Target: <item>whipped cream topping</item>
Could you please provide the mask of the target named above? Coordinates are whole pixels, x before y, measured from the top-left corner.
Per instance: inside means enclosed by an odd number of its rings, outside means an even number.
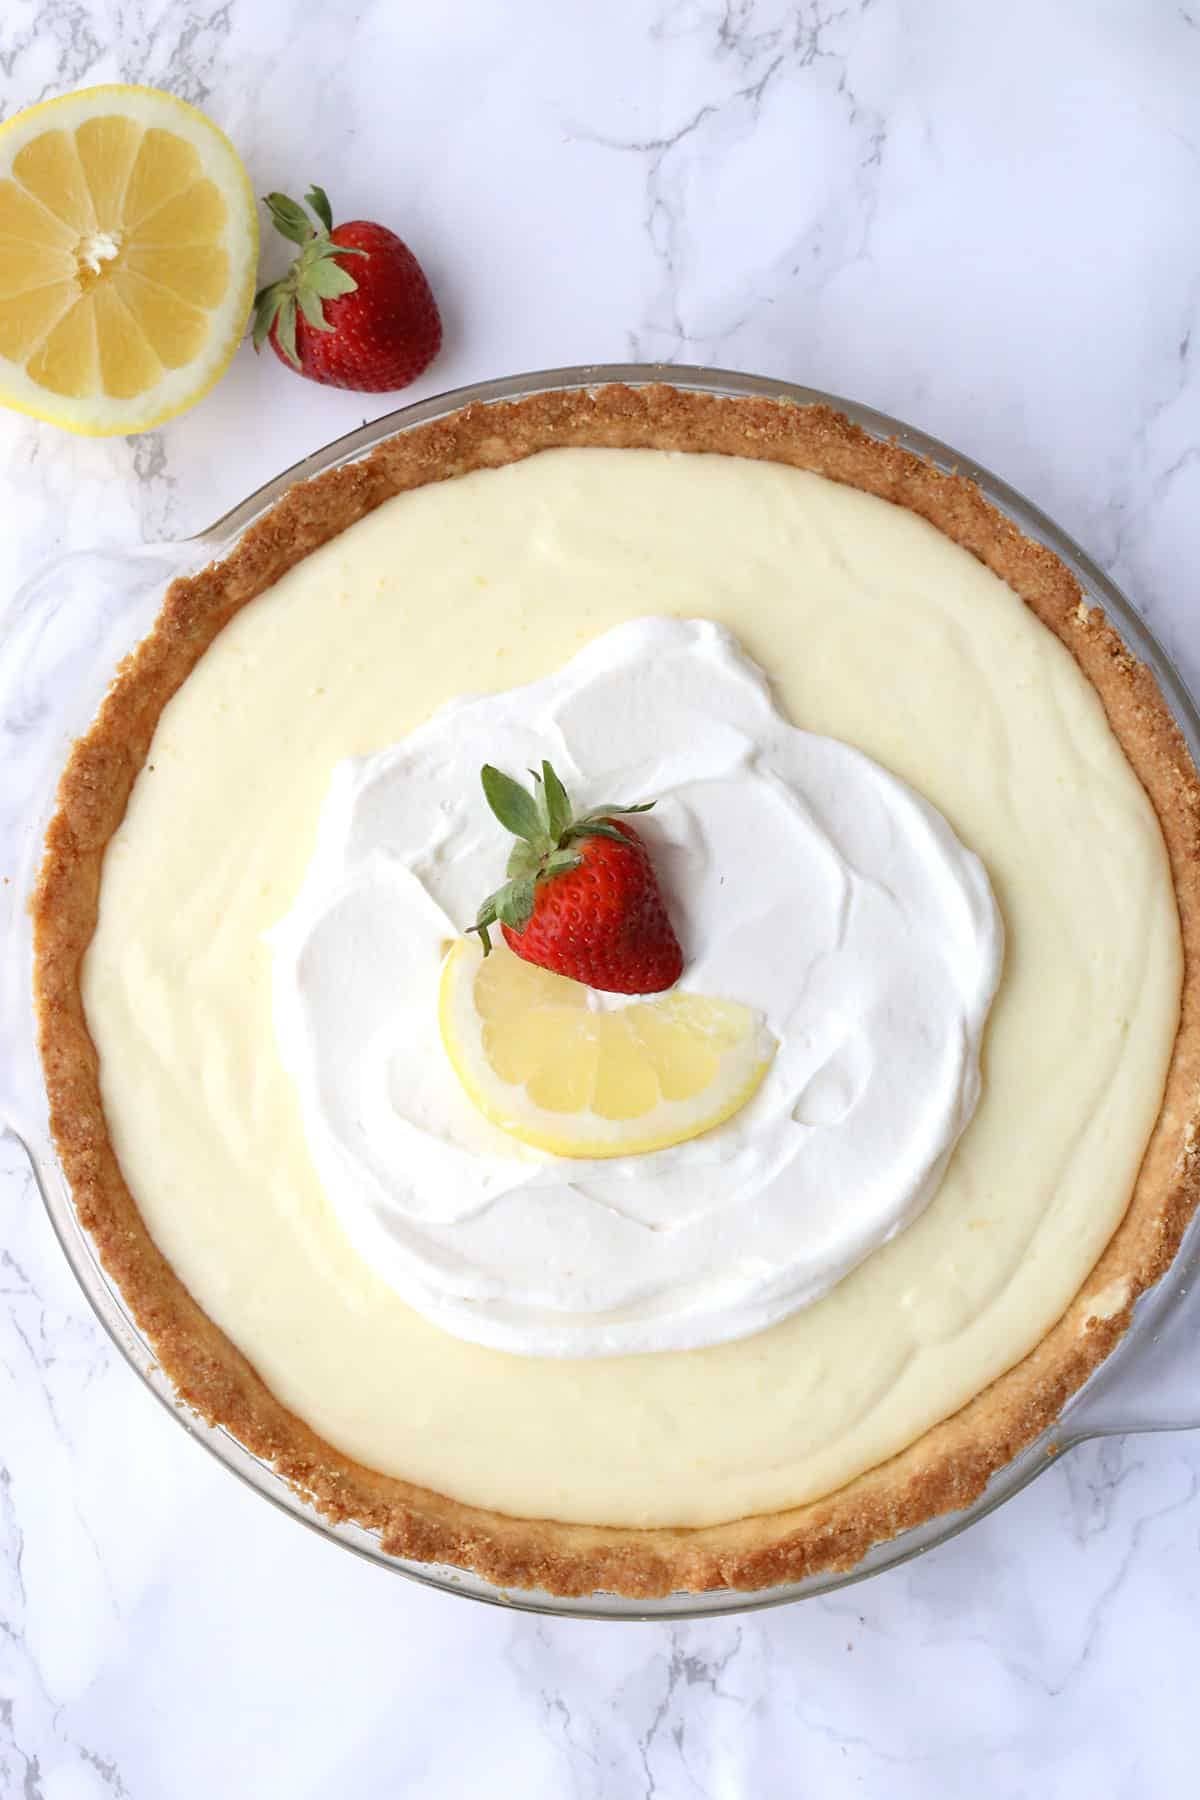
[[[306,879],[291,911],[272,934],[275,1022],[282,1058],[298,1088],[309,1148],[327,1193],[358,1253],[413,1307],[452,1334],[511,1352],[540,1356],[597,1356],[701,1347],[750,1334],[813,1302],[926,1207],[979,1097],[979,1045],[1000,970],[1003,928],[983,867],[930,804],[852,746],[793,728],[774,707],[765,677],[721,627],[702,621],[643,619],[609,630],[548,679],[503,693],[451,702],[395,747],[336,767]],[[524,1148],[479,1115],[456,1080],[438,1035],[437,996],[443,952],[501,876],[506,849],[478,785],[485,760],[517,773],[549,756],[578,806],[657,798],[638,826],[649,844],[686,957],[682,988],[754,1006],[780,1046],[762,1088],[740,1113],[702,1138],[653,1154],[590,1164]]]

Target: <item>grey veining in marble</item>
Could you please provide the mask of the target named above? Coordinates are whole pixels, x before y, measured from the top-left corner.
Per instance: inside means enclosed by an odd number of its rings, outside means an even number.
[[[259,192],[323,181],[339,211],[392,222],[416,248],[445,304],[447,348],[412,397],[492,374],[628,355],[750,368],[854,395],[950,440],[1040,501],[1119,579],[1200,687],[1200,205],[1200,12],[1161,0],[850,0],[519,0],[425,8],[296,0],[5,0],[0,7],[0,117],[70,86],[122,78],[165,85],[212,112],[242,149]],[[800,1609],[676,1627],[541,1621],[451,1602],[360,1564],[278,1516],[201,1455],[129,1374],[83,1305],[12,1145],[0,1144],[0,1795],[32,1800],[191,1800],[221,1792],[331,1800],[352,1792],[441,1800],[468,1794],[722,1800],[730,1796],[1174,1799],[1197,1791],[1189,1738],[1200,1646],[1200,1441],[1183,1434],[1086,1444],[974,1531],[904,1569]],[[201,527],[266,477],[390,403],[308,386],[243,348],[226,380],[196,412],[138,440],[88,442],[0,413],[0,591],[58,550],[177,536]]]

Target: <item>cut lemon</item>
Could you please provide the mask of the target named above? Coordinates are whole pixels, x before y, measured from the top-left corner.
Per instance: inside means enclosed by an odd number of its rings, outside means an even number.
[[[486,959],[474,938],[458,939],[447,956],[440,989],[440,1026],[447,1055],[470,1099],[489,1120],[526,1144],[570,1158],[604,1158],[663,1149],[712,1129],[742,1108],[760,1085],[777,1047],[757,1013],[740,1003],[677,992],[608,1011],[595,1010],[589,988],[526,962],[499,944]]]
[[[223,373],[245,329],[254,291],[258,246],[256,202],[245,171],[231,144],[211,121],[186,103],[156,89],[116,85],[86,89],[33,107],[0,126],[0,403],[90,436],[145,431],[197,402]]]

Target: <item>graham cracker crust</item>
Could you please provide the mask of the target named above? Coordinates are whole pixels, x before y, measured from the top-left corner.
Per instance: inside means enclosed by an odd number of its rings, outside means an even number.
[[[908,450],[873,439],[829,408],[746,398],[728,399],[655,386],[608,386],[469,408],[390,438],[362,460],[297,485],[248,530],[225,560],[171,584],[151,634],[121,666],[92,727],[76,745],[61,779],[33,905],[35,949],[34,990],[52,1133],[80,1219],[183,1402],[270,1463],[330,1520],[352,1520],[377,1532],[387,1552],[467,1568],[504,1587],[536,1587],[564,1597],[603,1591],[644,1599],[682,1590],[753,1589],[854,1566],[872,1545],[978,1498],[990,1476],[1043,1432],[1128,1328],[1134,1299],[1167,1270],[1200,1197],[1200,777],[1157,686],[1050,551],[1023,535],[968,479],[942,473]],[[196,1304],[151,1240],[110,1144],[78,978],[96,924],[104,850],[121,820],[162,710],[228,620],[308,554],[398,492],[570,445],[654,448],[776,460],[862,489],[916,512],[1002,577],[1069,650],[1099,693],[1112,727],[1155,807],[1167,845],[1185,945],[1181,1023],[1156,1124],[1124,1220],[1064,1317],[1024,1360],[906,1450],[824,1498],[795,1509],[693,1530],[593,1528],[492,1514],[371,1470],[342,1455],[276,1400],[252,1367]],[[1090,1304],[1100,1293],[1125,1296],[1111,1316],[1094,1316]]]

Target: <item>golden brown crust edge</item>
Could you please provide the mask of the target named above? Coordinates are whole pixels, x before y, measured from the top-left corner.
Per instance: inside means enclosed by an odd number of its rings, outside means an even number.
[[[826,407],[614,385],[467,409],[382,442],[367,458],[296,486],[246,532],[225,561],[172,584],[152,633],[122,665],[91,730],[77,743],[61,780],[34,902],[34,988],[52,1131],[79,1217],[184,1403],[268,1461],[330,1520],[353,1520],[377,1532],[389,1553],[471,1569],[501,1586],[537,1587],[562,1596],[606,1591],[643,1599],[689,1588],[749,1590],[854,1566],[873,1544],[976,1499],[991,1475],[1054,1423],[1066,1401],[1121,1337],[1137,1296],[1166,1271],[1200,1196],[1196,1143],[1200,1050],[1200,778],[1150,672],[1134,660],[1055,555],[1023,535],[967,479],[942,473],[898,445],[879,443]],[[310,552],[399,491],[564,445],[648,447],[766,458],[811,470],[903,505],[931,522],[1007,581],[1071,652],[1099,692],[1111,723],[1160,818],[1178,896],[1184,948],[1181,1026],[1160,1112],[1125,1219],[1066,1314],[1028,1357],[904,1451],[829,1496],[795,1509],[701,1529],[636,1531],[517,1519],[483,1511],[362,1467],[325,1442],[274,1398],[251,1366],[196,1304],[153,1243],[123,1178],[108,1136],[79,985],[80,964],[95,927],[103,851],[119,824],[163,707],[231,616]],[[1093,1317],[1088,1301],[1103,1291],[1122,1300],[1110,1317]]]

